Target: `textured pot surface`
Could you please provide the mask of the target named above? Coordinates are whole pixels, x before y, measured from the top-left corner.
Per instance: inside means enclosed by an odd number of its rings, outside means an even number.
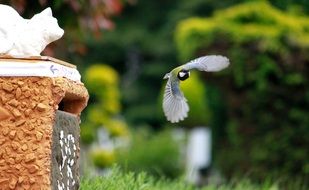
[[[80,82],[73,81],[63,77],[58,77],[54,78],[48,77],[0,77],[0,189],[56,189],[60,186],[56,183],[64,182],[64,178],[66,179],[65,186],[68,182],[72,187],[78,187],[78,169],[77,162],[79,151],[79,116],[81,112],[87,104],[88,98],[88,93],[84,85]],[[65,171],[65,176],[70,175],[70,183],[66,177],[60,179],[52,173],[56,171],[55,167],[58,167],[58,172]],[[72,155],[68,155],[68,149],[72,150]],[[59,163],[64,160],[65,163],[61,163],[61,167],[59,170]],[[57,109],[67,112],[72,114],[63,113]],[[76,154],[73,160],[73,153]],[[62,136],[63,143],[60,142]],[[75,144],[75,153],[73,150]],[[64,151],[63,155],[60,151]],[[73,179],[75,183],[73,186]]]

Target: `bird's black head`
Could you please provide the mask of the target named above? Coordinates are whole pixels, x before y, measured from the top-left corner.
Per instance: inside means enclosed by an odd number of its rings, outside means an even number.
[[[187,79],[188,77],[189,79],[190,74],[189,70],[186,70],[182,69],[182,70],[178,72],[177,76],[179,80],[183,81]]]

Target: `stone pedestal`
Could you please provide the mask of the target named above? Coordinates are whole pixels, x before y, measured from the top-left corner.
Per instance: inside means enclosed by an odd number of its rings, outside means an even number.
[[[15,189],[78,189],[79,185],[78,159],[79,155],[79,115],[86,105],[88,100],[88,93],[82,82],[74,81],[63,77],[11,76],[0,76],[0,190]],[[22,59],[0,58],[0,64],[14,62],[26,62],[30,64],[36,64],[37,61],[64,65],[73,68],[74,66],[55,59],[37,57],[30,59]]]

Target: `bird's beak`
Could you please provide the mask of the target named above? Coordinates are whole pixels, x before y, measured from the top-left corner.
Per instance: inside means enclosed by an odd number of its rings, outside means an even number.
[[[165,74],[166,75],[162,78],[165,79],[169,79],[170,77],[170,73],[169,73]]]

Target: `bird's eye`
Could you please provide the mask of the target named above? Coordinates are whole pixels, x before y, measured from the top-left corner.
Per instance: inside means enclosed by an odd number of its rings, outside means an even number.
[[[183,71],[183,70],[179,72],[177,76],[179,79],[180,80],[184,81],[185,79],[186,81],[187,77],[188,79],[190,74],[189,71]]]

